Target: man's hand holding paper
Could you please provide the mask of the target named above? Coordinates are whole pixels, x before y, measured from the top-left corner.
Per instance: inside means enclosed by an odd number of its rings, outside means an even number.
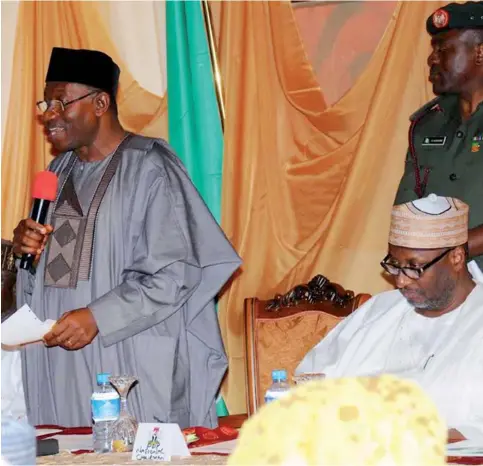
[[[62,316],[52,328],[49,333],[44,336],[44,341],[47,346],[60,346],[68,350],[78,350],[91,343],[97,334],[98,330],[96,322],[89,308],[82,308],[64,313]]]

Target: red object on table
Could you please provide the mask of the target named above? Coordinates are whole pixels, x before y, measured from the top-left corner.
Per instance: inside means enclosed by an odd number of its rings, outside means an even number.
[[[483,457],[448,457],[447,462],[451,464],[472,465],[470,466],[477,465],[483,465]]]
[[[192,448],[210,445],[230,440],[235,440],[238,436],[238,432],[236,429],[226,426],[220,426],[214,429],[210,429],[203,427],[195,427],[191,428],[183,429],[183,434],[196,434],[199,440],[189,444],[187,448]]]
[[[35,429],[45,429],[56,430],[60,431],[47,434],[37,436],[38,439],[41,440],[53,437],[59,435],[87,435],[92,433],[92,427],[80,427],[68,428],[60,426],[54,425],[38,425]]]

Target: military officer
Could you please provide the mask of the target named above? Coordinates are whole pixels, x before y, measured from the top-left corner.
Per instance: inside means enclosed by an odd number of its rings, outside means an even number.
[[[432,193],[461,199],[470,206],[469,235],[469,253],[483,270],[483,1],[460,4],[452,3],[436,11],[427,19],[426,28],[431,37],[432,51],[428,59],[430,81],[436,98],[429,102],[410,117],[409,146],[404,173],[396,197],[395,204],[405,203]]]

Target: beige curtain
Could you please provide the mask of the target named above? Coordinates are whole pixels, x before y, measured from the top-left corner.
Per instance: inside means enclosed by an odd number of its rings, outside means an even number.
[[[128,70],[141,87],[158,96],[163,96],[167,90],[166,48],[165,2],[157,0],[151,1],[109,1],[95,2],[111,40]]]
[[[27,215],[31,204],[30,187],[33,175],[47,166],[51,159],[50,149],[44,138],[41,126],[37,122],[35,104],[43,95],[44,79],[52,47],[57,46],[98,49],[106,52],[119,64],[122,70],[119,97],[119,109],[122,122],[128,130],[150,136],[167,137],[166,99],[142,87],[136,79],[111,39],[111,30],[114,26],[114,12],[107,3],[87,2],[19,2],[18,16],[8,108],[2,154],[2,238],[10,239],[14,228],[20,219]],[[157,69],[159,74],[163,73],[163,54],[158,53]],[[129,29],[126,23],[122,25],[124,31],[129,31],[135,37],[135,29],[143,26],[141,22]],[[133,57],[124,45],[121,49],[124,56]],[[138,10],[152,16],[155,8],[151,5],[151,12],[142,9]],[[148,79],[144,79],[153,90],[156,86]],[[157,46],[158,50],[164,46],[162,40]],[[156,89],[162,89],[162,82]],[[150,37],[147,32],[142,37]],[[140,74],[139,68],[136,75]]]
[[[217,16],[220,22],[218,39],[225,94],[226,116],[222,223],[224,229],[244,260],[242,271],[222,299],[219,319],[229,357],[229,373],[223,388],[223,395],[231,413],[245,412],[245,373],[243,315],[243,299],[250,296],[270,297],[320,273],[356,292],[377,293],[391,286],[381,277],[379,263],[386,251],[390,210],[402,171],[407,143],[408,116],[432,96],[427,81],[426,59],[429,51],[429,40],[424,27],[426,17],[443,2],[399,2],[371,59],[353,87],[333,106],[325,108],[323,97],[299,36],[290,4],[286,2],[261,1],[257,2],[225,2],[218,6]]]
[[[1,135],[3,140],[5,134],[5,128],[9,99],[12,74],[13,60],[13,56],[17,25],[18,10],[19,6],[19,1],[1,2],[1,97],[1,114],[2,118],[1,125]]]

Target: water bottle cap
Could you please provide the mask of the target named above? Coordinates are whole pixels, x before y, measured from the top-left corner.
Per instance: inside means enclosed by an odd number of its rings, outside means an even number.
[[[110,374],[108,373],[101,373],[97,374],[97,384],[103,384],[110,383],[109,380]]]
[[[273,382],[277,382],[286,381],[287,379],[287,371],[285,370],[273,370],[272,373],[272,380]]]

